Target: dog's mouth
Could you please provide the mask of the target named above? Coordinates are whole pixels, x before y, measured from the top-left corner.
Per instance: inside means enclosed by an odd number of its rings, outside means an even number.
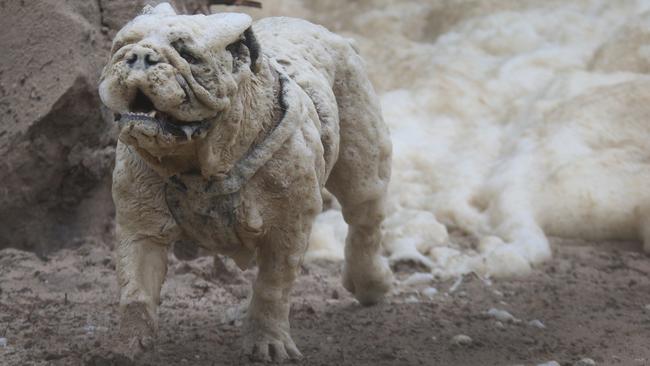
[[[153,133],[162,135],[168,137],[173,136],[175,140],[179,140],[190,141],[196,138],[204,138],[211,124],[210,120],[190,121],[182,121],[177,119],[170,114],[157,110],[152,102],[142,91],[138,90],[134,99],[129,105],[129,111],[124,113],[116,113],[114,116],[115,122],[119,124],[122,129],[128,126],[129,131],[144,130],[137,132],[142,132],[149,135]]]

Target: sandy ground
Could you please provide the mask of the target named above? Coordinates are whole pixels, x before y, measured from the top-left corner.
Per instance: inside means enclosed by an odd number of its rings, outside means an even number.
[[[324,262],[306,264],[294,290],[291,318],[294,339],[305,356],[304,365],[533,365],[554,360],[563,365],[573,365],[582,357],[589,357],[599,365],[650,365],[650,306],[650,258],[639,252],[637,243],[595,243],[554,240],[555,258],[523,278],[491,281],[469,274],[459,284],[457,280],[432,280],[408,286],[403,283],[415,270],[414,265],[402,264],[396,267],[398,282],[394,292],[384,304],[368,308],[360,307],[340,285],[340,263]],[[65,365],[99,364],[92,356],[102,352],[108,337],[117,324],[117,299],[114,268],[110,250],[101,245],[86,244],[78,249],[61,251],[42,261],[32,253],[8,249],[0,251],[0,365]],[[248,280],[254,276],[254,271],[240,272],[227,263],[231,274],[214,273],[212,261],[207,257],[185,262],[170,258],[169,274],[163,292],[159,342],[155,353],[146,357],[139,363],[157,365],[231,365],[248,363],[240,351],[240,316],[249,292]],[[486,313],[491,308],[507,311],[517,319],[499,321]],[[460,334],[470,336],[472,343],[457,346],[451,339]],[[421,290],[433,286],[439,291],[431,297],[424,296]],[[539,320],[545,328],[528,324],[532,320]]]
[[[404,193],[403,206],[424,212],[432,221],[418,221],[407,215],[395,221],[400,227],[415,222],[410,234],[425,235],[423,243],[434,243],[431,232],[439,218],[429,214],[446,209],[433,200],[440,190],[438,183],[456,189],[455,172],[462,172],[456,155],[437,166],[436,151],[447,152],[448,135],[431,129],[437,114],[445,113],[440,129],[454,116],[475,136],[475,122],[492,115],[494,123],[519,122],[512,106],[528,108],[528,102],[569,101],[569,95],[548,94],[546,99],[536,100],[548,86],[579,85],[622,76],[634,80],[648,77],[646,50],[648,1],[439,0],[326,2],[265,0],[265,12],[306,17],[356,39],[366,59],[374,83],[386,102],[383,108],[404,151],[393,170],[394,189]],[[553,360],[564,366],[588,356],[599,365],[650,365],[650,257],[640,253],[639,243],[599,243],[553,240],[554,258],[524,277],[488,281],[469,274],[462,281],[433,279],[411,287],[403,281],[421,268],[408,264],[398,264],[396,291],[380,306],[361,308],[340,285],[340,262],[313,262],[305,265],[294,292],[291,319],[295,341],[305,356],[304,365],[535,365]],[[96,75],[105,60],[109,35],[135,14],[130,1],[0,2],[8,15],[0,43],[7,50],[1,56],[0,89],[0,114],[7,116],[0,139],[5,144],[3,185],[13,189],[3,196],[1,226],[6,243],[43,252],[80,243],[72,237],[97,237],[102,242],[112,229],[109,181],[113,144],[96,109]],[[94,355],[103,353],[117,324],[117,290],[111,250],[104,244],[90,242],[76,249],[59,251],[45,259],[30,252],[0,249],[0,365],[100,365]],[[209,257],[181,263],[172,257],[160,312],[160,336],[156,352],[139,362],[145,365],[236,365],[248,362],[240,350],[241,316],[254,272],[214,273]],[[637,205],[648,182],[635,172],[640,195],[618,188]],[[500,321],[486,314],[492,308],[509,312],[518,320]],[[646,151],[645,113],[640,120],[639,151]],[[451,340],[461,334],[471,337],[472,343],[456,346]],[[429,298],[424,290],[434,286],[439,292]],[[611,209],[602,216],[605,221],[616,217]],[[454,145],[464,153],[471,142]],[[413,144],[412,136],[421,137],[425,144]],[[591,219],[585,223],[588,230],[598,226]],[[481,29],[498,32],[487,38]],[[464,207],[445,199],[452,209]],[[14,134],[30,129],[23,139]],[[601,189],[604,181],[590,178]],[[534,319],[545,328],[528,324]],[[622,121],[613,117],[618,131]],[[551,201],[564,202],[569,195]],[[646,164],[645,154],[637,159]],[[333,238],[329,230],[322,237]]]

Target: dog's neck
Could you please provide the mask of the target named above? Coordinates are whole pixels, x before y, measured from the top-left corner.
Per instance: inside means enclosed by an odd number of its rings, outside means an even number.
[[[219,179],[225,177],[237,162],[252,148],[261,142],[265,137],[268,130],[272,128],[283,113],[279,106],[278,101],[280,97],[280,83],[277,72],[271,68],[267,62],[263,62],[258,72],[249,79],[241,83],[228,113],[219,118],[207,136],[198,146],[197,150],[199,169],[204,178],[214,178]]]
[[[227,176],[229,171],[252,149],[264,140],[268,136],[267,132],[274,127],[284,114],[280,101],[281,96],[279,75],[266,60],[260,63],[259,71],[247,80],[240,83],[237,93],[233,97],[230,109],[215,120],[207,136],[193,144],[189,144],[181,147],[173,154],[157,157],[152,155],[147,151],[138,147],[134,146],[139,155],[162,177],[167,178],[178,174],[189,173],[199,173],[206,179],[214,179],[219,180]]]

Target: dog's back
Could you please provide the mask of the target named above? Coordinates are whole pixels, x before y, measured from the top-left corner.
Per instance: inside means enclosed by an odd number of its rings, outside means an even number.
[[[323,80],[331,89],[335,81],[340,68],[347,64],[346,60],[355,53],[348,40],[331,32],[322,26],[300,19],[285,17],[269,17],[256,22],[253,27],[254,31],[262,46],[262,52],[270,58],[275,59],[284,67],[289,74],[303,86],[301,82],[314,82],[314,74],[322,76]],[[309,76],[309,80],[303,78]]]

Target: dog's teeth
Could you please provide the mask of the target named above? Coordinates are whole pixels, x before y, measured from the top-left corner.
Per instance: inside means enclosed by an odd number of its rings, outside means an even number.
[[[148,116],[154,118],[156,114],[156,111],[155,110],[150,112],[147,114]]]
[[[188,141],[190,141],[192,138],[193,129],[189,126],[183,126],[181,127],[186,136]]]

